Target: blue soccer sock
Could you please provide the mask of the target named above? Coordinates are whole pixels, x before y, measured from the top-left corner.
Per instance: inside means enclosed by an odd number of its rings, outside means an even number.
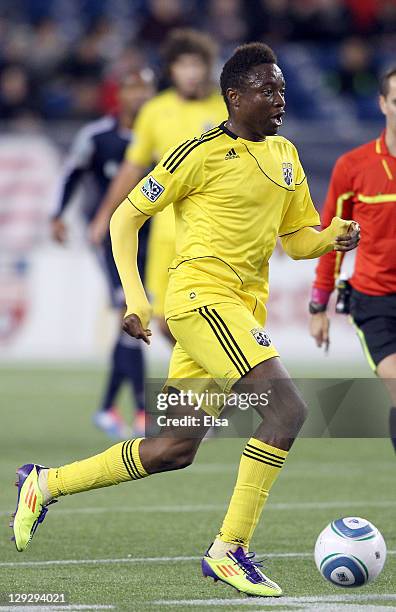
[[[123,331],[118,338],[113,351],[111,370],[105,394],[103,399],[102,408],[105,411],[110,409],[121,386],[125,381],[130,382],[136,405],[138,411],[144,411],[144,361],[141,340],[133,338]]]

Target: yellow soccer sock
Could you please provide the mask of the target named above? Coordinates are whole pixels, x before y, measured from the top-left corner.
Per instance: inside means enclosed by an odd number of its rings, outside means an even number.
[[[148,475],[141,462],[139,454],[139,445],[143,438],[139,438],[119,443],[111,447],[102,453],[80,461],[57,468],[50,468],[48,474],[48,489],[53,499],[62,495],[72,494],[118,484],[126,481],[140,479]]]
[[[252,437],[245,447],[241,458],[237,480],[227,513],[218,536],[222,541],[248,547],[259,519],[270,490],[280,472],[288,453],[287,451],[271,446]]]

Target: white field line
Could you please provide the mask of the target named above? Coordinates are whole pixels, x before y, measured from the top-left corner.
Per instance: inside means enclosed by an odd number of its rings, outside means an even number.
[[[310,609],[323,610],[322,604],[326,604],[333,605],[333,611],[335,610],[334,605],[338,603],[343,604],[376,601],[396,601],[396,594],[351,594],[347,593],[342,595],[289,597],[271,598],[266,599],[262,597],[259,601],[260,609],[267,607],[273,607],[296,606],[307,609],[306,606],[309,605]],[[257,606],[258,602],[257,598],[228,598],[226,599],[202,599],[180,600],[156,600],[151,602],[152,605],[165,606],[239,606]],[[369,606],[373,610],[378,610],[377,606]],[[355,610],[362,606],[354,606]],[[388,611],[394,608],[386,607]],[[317,605],[320,604],[320,609]],[[344,611],[344,604],[342,608]]]
[[[366,604],[359,603],[353,604],[344,603],[339,605],[338,612],[390,612],[395,608],[386,605]],[[308,610],[312,612],[318,612],[318,602],[310,603],[294,604],[293,610]],[[320,612],[335,612],[334,605],[333,603],[320,602]],[[253,612],[261,612],[266,607],[261,607],[260,609],[250,611]],[[289,612],[290,608],[283,609],[283,612]],[[282,612],[282,608],[278,611]]]
[[[51,513],[51,517],[58,515],[71,514],[86,514],[123,513],[187,513],[225,510],[228,506],[220,504],[199,504],[177,505],[152,505],[123,506],[70,508],[56,507],[55,511]],[[279,502],[269,503],[266,507],[265,512],[287,510],[299,511],[338,508],[361,507],[376,507],[381,508],[392,507],[396,507],[396,500],[380,500],[374,501],[360,500],[339,501],[323,502]],[[1,510],[0,516],[9,516],[11,511]]]
[[[59,565],[89,565],[112,564],[132,563],[163,562],[179,562],[197,560],[202,558],[202,556],[190,556],[168,557],[143,557],[135,558],[131,557],[119,558],[95,559],[74,559],[56,560],[36,561],[14,562],[1,562],[0,567],[33,567]]]
[[[173,506],[166,506],[154,504],[147,506],[112,506],[100,508],[95,507],[75,508],[60,508],[56,507],[55,512],[51,512],[51,516],[67,514],[105,514],[108,512],[123,512],[127,513],[134,512],[168,512],[172,513],[189,512],[208,512],[212,511],[225,510],[228,506],[221,504],[188,504]],[[378,508],[392,508],[396,506],[396,500],[381,500],[376,501],[358,500],[349,500],[351,501],[339,500],[341,501],[323,502],[279,502],[269,503],[264,510],[267,512],[282,510],[314,510],[330,508],[347,508],[351,507]],[[0,516],[10,516],[11,510],[0,510]]]
[[[339,478],[339,473],[329,472],[329,467],[332,466],[331,462],[325,462],[315,467],[315,471],[312,473],[312,464],[304,462],[294,463],[287,465],[287,470],[282,471],[282,479],[295,477],[302,474],[306,475],[307,471],[310,471],[310,478],[319,478],[323,473],[327,477],[335,477]],[[208,463],[204,464],[194,464],[183,473],[187,476],[201,474],[235,474],[237,470],[237,463],[232,464],[218,463]],[[357,463],[355,464],[348,464],[348,476],[362,473],[361,464]],[[373,464],[377,470],[384,469],[392,470],[392,465],[391,461],[378,461]]]
[[[202,555],[198,556],[182,556],[144,557],[134,557],[130,556],[121,558],[87,559],[66,559],[12,562],[0,562],[0,567],[23,567],[56,566],[60,565],[64,566],[71,565],[95,565],[141,563],[171,563],[191,561],[196,561],[201,559]],[[267,552],[257,556],[270,560],[276,558],[302,559],[313,558],[313,552]],[[387,555],[396,555],[396,550],[388,550]]]
[[[0,606],[0,611],[3,612],[36,612],[56,612],[60,610],[74,611],[79,612],[77,611],[88,610],[88,611],[95,610],[106,610],[113,609],[116,607],[113,605],[98,605],[94,604],[86,605],[79,604],[71,605],[57,605],[59,604],[54,605],[42,606],[43,605],[37,606],[34,605],[30,606],[22,606],[18,604],[13,606]]]
[[[211,463],[211,464],[192,465],[185,473],[184,471],[184,476],[192,477],[194,476],[209,475],[230,474],[235,475],[238,467],[236,462],[234,465],[226,465],[223,463]],[[312,469],[312,465],[305,466],[300,464],[298,465],[289,465],[287,470],[282,473],[282,480],[289,479],[294,479],[300,476],[306,476],[308,470]],[[328,478],[339,478],[339,474],[329,469],[332,464],[326,463],[315,467],[315,472],[309,475],[311,479],[319,479],[324,475]],[[388,469],[393,470],[393,463],[384,461],[374,463],[377,471]],[[361,467],[359,463],[358,465],[350,465],[348,468],[348,476],[361,475]],[[67,463],[67,459],[65,459],[64,463]]]

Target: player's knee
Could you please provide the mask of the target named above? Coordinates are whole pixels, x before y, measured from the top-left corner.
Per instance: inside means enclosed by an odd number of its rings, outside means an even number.
[[[296,419],[298,423],[300,428],[302,427],[308,416],[308,407],[304,400],[302,398],[298,397],[296,404]]]
[[[173,469],[183,469],[190,466],[193,462],[195,454],[194,454],[190,452],[186,452],[186,453],[178,455],[174,460]]]
[[[296,436],[302,427],[308,415],[308,409],[307,405],[304,401],[300,396],[296,394],[292,402],[290,402],[287,412],[287,417],[285,425],[287,429],[292,437]]]
[[[162,467],[166,470],[176,470],[185,468],[191,465],[194,459],[196,452],[196,447],[189,441],[180,440],[168,438],[163,446],[161,457]]]

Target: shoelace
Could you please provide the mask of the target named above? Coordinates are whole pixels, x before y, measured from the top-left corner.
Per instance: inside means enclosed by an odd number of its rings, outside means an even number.
[[[244,555],[244,560],[240,561],[233,555],[232,559],[237,562],[238,566],[246,573],[256,582],[263,582],[263,578],[257,570],[256,568],[261,568],[264,560],[259,560],[253,561],[256,554],[253,552],[249,552]]]
[[[59,501],[57,499],[53,499],[50,501],[45,505],[41,507],[41,511],[37,519],[32,528],[31,532],[30,539],[32,538],[39,524],[43,522],[48,511],[48,506],[52,504],[56,503]]]

